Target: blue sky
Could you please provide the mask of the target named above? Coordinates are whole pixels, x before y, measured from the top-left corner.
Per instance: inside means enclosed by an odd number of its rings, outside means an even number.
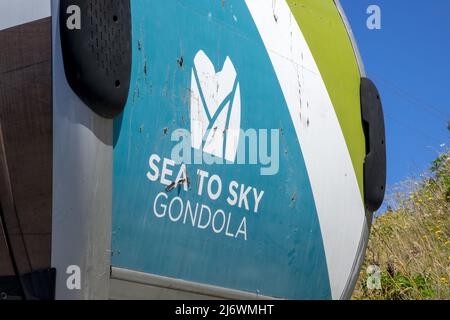
[[[376,84],[382,96],[386,125],[388,160],[388,188],[399,182],[418,175],[427,170],[432,160],[443,150],[441,144],[449,145],[450,133],[447,129],[447,123],[450,119],[450,1],[444,0],[417,1],[411,0],[341,0],[354,33],[361,53],[367,74]],[[369,30],[365,24],[369,15],[365,12],[370,4],[378,5],[381,10],[381,30]]]

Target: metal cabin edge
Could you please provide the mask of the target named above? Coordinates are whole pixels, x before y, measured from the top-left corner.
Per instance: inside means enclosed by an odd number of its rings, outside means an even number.
[[[348,19],[342,6],[340,0],[334,0],[336,6],[342,19],[347,31],[347,33],[350,39],[357,62],[360,73],[361,78],[363,78],[367,76],[363,61],[355,37]]]

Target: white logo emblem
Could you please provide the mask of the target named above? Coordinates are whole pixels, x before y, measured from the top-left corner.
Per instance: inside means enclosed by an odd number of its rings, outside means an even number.
[[[215,67],[208,57],[203,51],[199,51],[194,60],[194,66],[192,71],[190,111],[191,113],[191,131],[192,147],[201,150],[206,153],[225,159],[230,162],[234,162],[236,157],[239,140],[241,116],[241,110],[240,87],[237,78],[237,74],[233,64],[228,56],[225,61],[221,72],[216,72]]]

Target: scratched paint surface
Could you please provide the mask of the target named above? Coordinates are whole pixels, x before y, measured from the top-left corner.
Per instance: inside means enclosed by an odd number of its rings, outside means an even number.
[[[318,65],[320,71],[331,98],[343,132],[357,177],[362,199],[364,194],[363,183],[363,166],[366,153],[365,146],[365,140],[362,126],[359,87],[360,89],[360,74],[351,42],[344,24],[333,0],[320,1],[312,0],[287,0],[292,12],[299,24]],[[340,63],[335,63],[338,57]],[[323,22],[318,24],[318,20]]]
[[[320,229],[309,179],[301,151],[287,106],[268,55],[244,1],[224,1],[190,0],[148,3],[144,0],[133,0],[132,5],[133,33],[133,52],[132,81],[128,103],[123,114],[114,124],[113,219],[112,265],[163,276],[277,297],[295,299],[326,299],[331,297],[327,268]],[[195,57],[202,50],[213,64],[217,73],[223,68],[227,57],[232,61],[239,82],[241,105],[241,129],[276,129],[280,135],[280,160],[279,171],[276,175],[264,176],[260,174],[261,165],[187,165],[187,174],[190,178],[189,190],[180,187],[168,192],[161,183],[148,180],[149,157],[156,153],[161,159],[169,158],[176,143],[171,140],[171,133],[180,128],[191,130],[190,109],[192,74]],[[177,196],[183,203],[175,202],[174,207],[204,205],[213,211],[224,210],[227,229],[217,234],[211,227],[203,229],[183,221],[173,222],[168,215],[159,219],[155,214],[155,206],[160,213],[162,204],[168,205]],[[228,186],[233,182],[265,192],[256,214],[253,209],[257,203],[250,192],[248,209],[227,203]],[[210,199],[205,191],[199,196],[198,168],[219,176],[223,185],[223,195],[216,200]],[[246,222],[246,234],[239,233],[244,217]],[[172,169],[177,174],[179,165]]]

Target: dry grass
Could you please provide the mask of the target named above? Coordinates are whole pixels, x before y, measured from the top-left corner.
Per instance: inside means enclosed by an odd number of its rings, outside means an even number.
[[[450,153],[445,153],[433,163],[430,176],[422,178],[421,182],[408,183],[408,192],[396,194],[397,206],[374,220],[373,226],[365,261],[353,298],[358,299],[450,299],[450,159]],[[381,271],[381,289],[368,289],[367,284],[367,277],[366,270],[371,264],[379,267]]]

